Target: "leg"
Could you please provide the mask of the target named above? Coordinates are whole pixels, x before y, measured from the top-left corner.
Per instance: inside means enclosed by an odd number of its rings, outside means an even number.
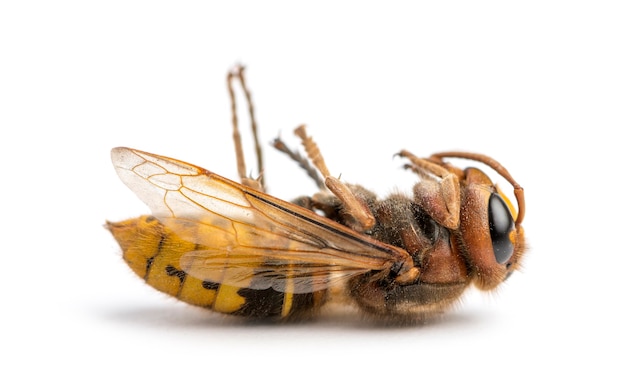
[[[341,201],[343,211],[347,218],[346,224],[353,229],[359,232],[363,232],[373,227],[375,223],[375,219],[371,211],[365,202],[357,198],[349,187],[338,179],[330,175],[329,171],[318,147],[311,137],[307,136],[306,130],[304,126],[300,126],[295,130],[295,134],[300,138],[307,154],[313,165],[317,168],[324,178],[324,185]]]
[[[429,159],[425,159],[419,158],[407,151],[402,150],[398,155],[409,160],[411,162],[405,165],[405,169],[410,169],[422,178],[421,182],[417,183],[414,188],[414,197],[415,203],[421,207],[438,223],[450,229],[455,229],[459,227],[460,213],[460,185],[458,176],[442,166]]]
[[[262,150],[258,138],[258,133],[254,110],[250,92],[246,85],[244,74],[244,67],[237,65],[229,73],[227,77],[227,84],[231,102],[231,107],[233,131],[233,139],[235,146],[238,173],[242,184],[259,190],[264,191],[265,187],[262,179],[263,167]],[[245,161],[238,124],[236,101],[233,86],[234,78],[238,78],[246,98],[251,122],[251,128],[254,141],[258,167],[259,179],[256,180],[246,176],[246,170]]]
[[[525,206],[524,189],[515,181],[506,168],[494,159],[488,156],[484,155],[466,152],[458,152],[455,151],[451,152],[442,152],[431,155],[431,159],[440,163],[443,163],[443,158],[448,157],[452,157],[478,161],[490,167],[503,177],[513,186],[519,210],[516,221],[516,226],[520,226],[523,220],[525,213]]]
[[[291,150],[278,136],[272,144],[276,149],[290,157],[293,160],[303,169],[305,170],[307,174],[316,184],[320,190],[325,190],[326,188],[323,181],[320,177],[318,172],[309,162],[306,158],[301,156],[301,154],[297,151]]]

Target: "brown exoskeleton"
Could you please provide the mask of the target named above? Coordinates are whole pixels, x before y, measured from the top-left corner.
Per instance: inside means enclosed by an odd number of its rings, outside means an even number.
[[[438,153],[427,158],[419,158],[405,150],[397,155],[407,160],[406,168],[420,176],[411,197],[396,193],[382,200],[363,187],[344,183],[331,175],[317,146],[303,126],[296,129],[311,163],[277,139],[273,145],[301,165],[322,189],[319,193],[290,203],[266,194],[262,179],[247,178],[232,86],[235,79],[240,81],[249,105],[259,167],[262,173],[261,153],[250,95],[245,83],[243,68],[238,67],[229,74],[228,83],[232,102],[234,135],[240,184],[201,168],[181,161],[128,148],[112,149],[112,160],[120,178],[152,209],[152,215],[107,225],[120,245],[129,266],[150,285],[183,301],[219,312],[252,317],[293,318],[313,313],[325,303],[336,299],[351,301],[367,312],[390,317],[417,317],[442,310],[457,300],[471,283],[484,290],[494,289],[519,267],[524,248],[523,218],[525,208],[523,190],[500,164],[488,156],[462,152]],[[490,167],[512,184],[519,209],[518,213],[485,173],[475,168],[460,169],[446,162],[446,158],[463,158],[477,161]]]

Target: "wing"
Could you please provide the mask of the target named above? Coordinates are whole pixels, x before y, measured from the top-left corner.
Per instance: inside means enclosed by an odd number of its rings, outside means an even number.
[[[111,155],[113,163],[120,178],[152,211],[153,215],[184,240],[196,244],[196,250],[185,254],[179,262],[184,271],[196,278],[236,286],[260,289],[271,287],[277,290],[301,293],[320,290],[356,275],[372,271],[383,271],[402,264],[411,258],[404,250],[382,243],[296,205],[244,186],[206,170],[181,161],[128,148],[114,148]]]

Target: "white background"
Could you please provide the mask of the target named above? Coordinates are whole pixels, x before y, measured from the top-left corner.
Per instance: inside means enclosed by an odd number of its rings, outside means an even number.
[[[83,2],[20,2],[0,4],[0,109],[2,180],[0,192],[2,250],[0,344],[2,375],[14,382],[62,380],[68,382],[285,382],[341,379],[347,382],[433,382],[467,380],[490,382],[568,381],[623,382],[625,330],[623,275],[625,271],[623,165],[626,89],[626,14],[620,1],[462,1],[412,2],[316,2],[307,6],[275,1],[230,1],[226,7],[197,2],[131,1]],[[291,129],[304,122],[323,150],[332,172],[384,195],[397,186],[406,191],[415,180],[392,155],[403,147],[423,156],[437,151],[459,149],[489,154],[503,163],[526,189],[528,250],[523,269],[493,294],[470,293],[445,319],[423,326],[384,328],[365,323],[357,316],[330,316],[313,323],[290,325],[248,325],[180,304],[152,290],[129,272],[103,223],[148,212],[118,179],[109,163],[109,149],[115,146],[129,146],[185,160],[232,178],[236,177],[225,76],[229,66],[246,63],[264,144],[277,135],[296,145]],[[286,199],[316,191],[312,183],[282,155],[266,151],[267,177],[273,194]]]

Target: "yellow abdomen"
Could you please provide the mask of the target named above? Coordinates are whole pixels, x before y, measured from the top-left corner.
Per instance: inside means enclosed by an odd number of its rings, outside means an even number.
[[[180,266],[180,259],[187,252],[203,249],[201,245],[183,239],[152,216],[142,216],[137,218],[115,223],[107,223],[107,227],[118,242],[123,252],[123,258],[135,273],[156,289],[190,304],[211,309],[218,312],[253,317],[280,317],[284,318],[304,314],[319,308],[324,303],[325,291],[302,294],[279,292],[271,288],[260,290],[230,286],[211,281],[203,281],[185,273]]]

